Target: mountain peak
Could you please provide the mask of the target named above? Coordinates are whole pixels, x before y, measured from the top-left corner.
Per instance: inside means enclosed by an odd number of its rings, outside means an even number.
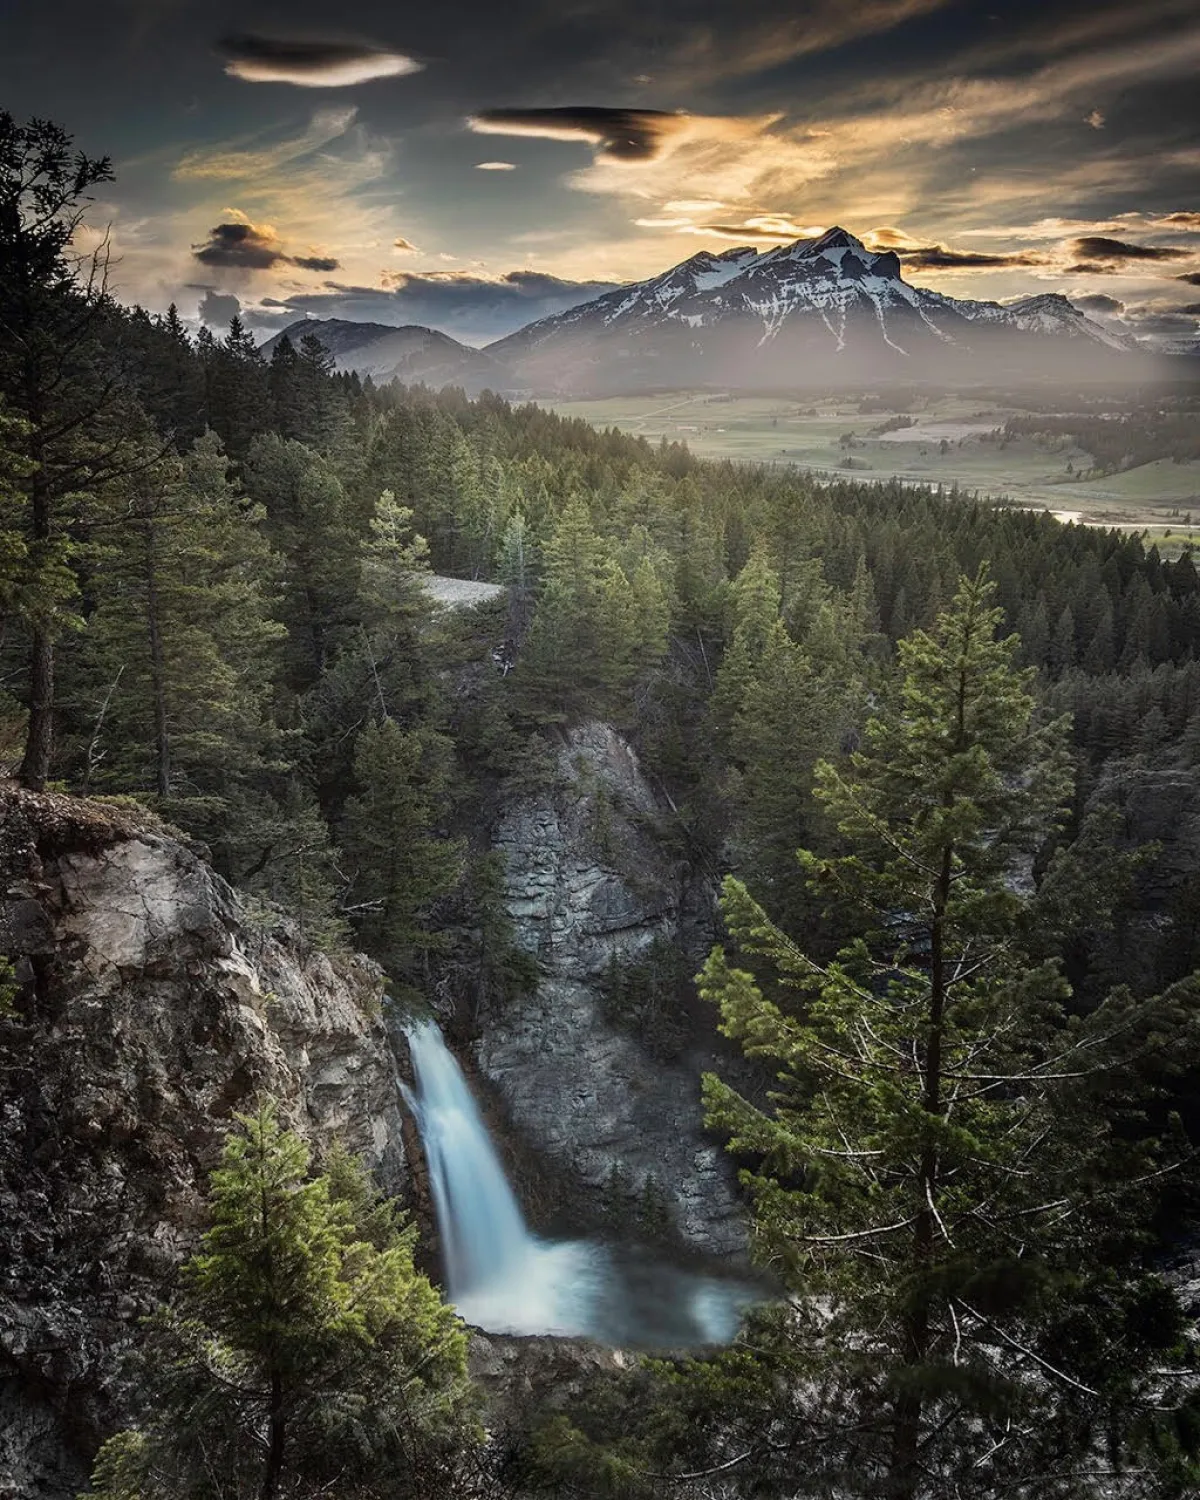
[[[866,251],[863,242],[842,227],[834,225],[814,241],[804,241],[811,253],[816,254],[831,249],[851,249],[857,251]]]
[[[1041,310],[1069,315],[1080,319],[1084,314],[1075,306],[1065,294],[1054,292],[1032,294],[1005,304],[1010,311],[1037,311]]]
[[[695,255],[670,270],[534,324],[489,347],[493,356],[511,363],[528,387],[613,392],[644,388],[662,390],[716,384],[733,389],[780,389],[831,380],[843,385],[874,382],[902,370],[909,378],[955,380],[999,374],[1095,374],[1096,363],[1131,347],[1125,337],[1091,320],[1059,293],[1040,293],[1010,304],[960,300],[907,283],[897,251],[871,248],[839,224],[814,237],[759,250],[749,246]]]

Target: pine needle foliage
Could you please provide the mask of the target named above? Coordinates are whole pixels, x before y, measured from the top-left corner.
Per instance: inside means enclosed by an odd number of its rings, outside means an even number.
[[[932,632],[917,631],[901,643],[899,689],[868,724],[862,750],[817,770],[817,794],[849,850],[829,860],[801,854],[812,897],[858,913],[859,931],[831,963],[818,960],[789,938],[735,878],[725,880],[721,911],[747,969],[716,948],[701,975],[701,991],[720,1007],[722,1029],[777,1076],[769,1099],[755,1104],[712,1075],[704,1083],[708,1119],[746,1161],[758,1251],[796,1301],[773,1321],[775,1354],[759,1375],[788,1383],[768,1434],[778,1452],[825,1437],[813,1467],[815,1494],[924,1497],[1091,1494],[1103,1473],[1115,1494],[1153,1494],[1136,1439],[1164,1401],[1162,1368],[1181,1356],[1179,1309],[1153,1276],[1113,1270],[1138,1259],[1131,1224],[1146,1221],[1145,1185],[1172,1163],[1170,1140],[1122,1137],[1103,1105],[1106,1092],[1130,1086],[1131,1057],[1192,1038],[1193,984],[1138,1007],[1118,992],[1085,1021],[1068,1016],[1069,990],[1055,961],[1030,957],[1031,857],[1061,816],[1069,785],[1064,723],[1040,721],[1015,638],[996,639],[1001,617],[983,571],[963,584]]]
[[[359,1162],[336,1152],[324,1173],[312,1175],[307,1145],[281,1124],[275,1105],[265,1100],[230,1133],[212,1183],[212,1224],[185,1270],[177,1303],[152,1320],[139,1364],[144,1404],[138,1426],[111,1439],[98,1455],[93,1492],[104,1500],[277,1500],[334,1494],[347,1500],[413,1500],[459,1494],[457,1470],[479,1441],[466,1371],[466,1339],[457,1317],[413,1264],[414,1226],[402,1226],[392,1206],[377,1199]]]

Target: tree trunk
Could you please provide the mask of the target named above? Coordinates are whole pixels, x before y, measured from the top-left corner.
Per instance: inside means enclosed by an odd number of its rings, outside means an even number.
[[[282,1472],[285,1443],[285,1422],[282,1377],[278,1371],[272,1371],[271,1381],[270,1404],[268,1415],[268,1453],[258,1500],[274,1500]]]
[[[30,790],[39,792],[44,790],[50,769],[53,747],[54,676],[54,646],[52,637],[46,629],[38,627],[33,630],[29,674],[29,716],[24,755],[18,774],[21,784]]]
[[[54,641],[47,624],[39,623],[33,626],[29,673],[29,717],[24,755],[18,775],[23,786],[37,792],[43,791],[49,774],[53,749],[54,677]],[[40,433],[29,447],[34,466],[30,489],[30,531],[34,564],[40,566],[41,554],[51,536],[51,498],[44,470]],[[40,399],[28,404],[35,417],[40,414]]]
[[[934,912],[930,929],[930,986],[924,1061],[923,1109],[928,1116],[939,1119],[943,1111],[941,1088],[943,1038],[946,998],[945,923],[953,873],[953,846],[945,846],[933,894]],[[922,1395],[903,1390],[894,1402],[891,1458],[886,1493],[890,1500],[916,1500],[919,1480],[919,1452],[924,1406]],[[921,1155],[918,1186],[921,1202],[914,1225],[913,1266],[919,1278],[927,1268],[933,1252],[940,1163],[936,1145],[926,1142]],[[917,1288],[921,1301],[906,1320],[902,1367],[907,1374],[928,1359],[931,1333],[928,1307],[922,1288]]]
[[[930,987],[924,1050],[923,1111],[933,1119],[940,1119],[944,1111],[942,1088],[944,1026],[947,1001],[946,924],[952,886],[955,852],[953,842],[943,846],[940,864],[932,891],[932,913],[929,930],[930,954]],[[922,1395],[902,1391],[893,1405],[892,1452],[886,1493],[890,1500],[915,1500],[919,1481],[919,1452],[924,1406]],[[940,1161],[936,1145],[928,1140],[922,1149],[918,1182],[919,1204],[914,1226],[913,1269],[921,1278],[932,1257],[936,1224],[935,1212],[940,1186]],[[928,1303],[920,1289],[921,1303],[910,1313],[904,1331],[903,1369],[909,1371],[924,1363],[929,1355],[931,1332]],[[965,709],[968,685],[965,669],[958,673],[955,734],[950,753],[960,754],[966,743]],[[954,793],[947,791],[942,798],[944,807],[953,806]]]
[[[147,592],[147,606],[155,735],[156,773],[156,788],[159,796],[165,798],[170,795],[170,744],[167,713],[164,659],[160,627],[156,564],[156,538],[152,521],[147,521],[145,527],[145,549]]]

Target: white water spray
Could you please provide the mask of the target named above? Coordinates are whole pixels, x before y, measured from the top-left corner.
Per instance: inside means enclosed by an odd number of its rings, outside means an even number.
[[[607,1247],[588,1241],[544,1242],[529,1231],[463,1072],[432,1021],[415,1022],[407,1032],[417,1088],[403,1090],[422,1136],[444,1256],[448,1296],[468,1322],[494,1332],[591,1337],[606,1342],[647,1347],[685,1347],[729,1341],[735,1334],[741,1311],[760,1294],[742,1283],[686,1272],[635,1256],[623,1260]]]

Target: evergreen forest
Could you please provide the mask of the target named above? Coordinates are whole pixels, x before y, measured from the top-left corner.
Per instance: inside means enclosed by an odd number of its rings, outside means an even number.
[[[1200,1371],[1191,1306],[1174,1271],[1196,1233],[1200,1073],[1200,858],[1186,859],[1172,815],[1200,774],[1200,576],[1190,551],[1166,560],[1136,532],[1079,527],[973,495],[711,461],[494,396],[375,384],[338,370],[318,339],[282,340],[267,361],[237,317],[222,331],[121,305],[108,291],[104,250],[80,256],[76,234],[111,164],[83,154],[56,125],[0,117],[0,761],[18,787],[132,809],[201,850],[265,928],[290,918],[315,952],[363,951],[383,967],[395,1016],[432,1009],[467,1034],[480,1006],[516,1006],[537,980],[537,960],[515,943],[493,831],[505,799],[544,782],[570,729],[600,720],[630,744],[662,810],[655,834],[716,899],[707,959],[668,954],[611,978],[613,1013],[654,1052],[707,1027],[738,1061],[704,1080],[705,1118],[740,1170],[756,1263],[777,1291],[729,1347],[701,1357],[640,1359],[529,1397],[502,1427],[485,1416],[467,1374],[465,1333],[415,1256],[415,1229],[344,1154],[315,1159],[266,1100],[230,1127],[201,1239],[138,1342],[127,1426],[100,1449],[91,1492],[111,1500],[508,1496],[964,1500],[1188,1497],[1200,1486]],[[440,602],[444,578],[498,586],[467,609]],[[0,1014],[24,1003],[6,977]]]

